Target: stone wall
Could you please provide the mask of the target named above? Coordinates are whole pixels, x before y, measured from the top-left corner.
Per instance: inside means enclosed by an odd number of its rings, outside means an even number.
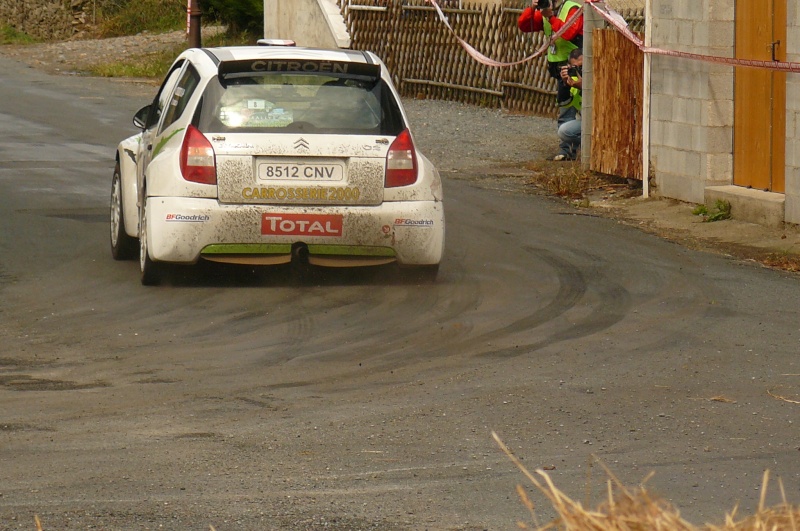
[[[92,21],[92,13],[94,5],[94,0],[0,0],[0,24],[6,24],[37,39],[46,40],[63,40],[71,38],[86,31],[88,26]]]

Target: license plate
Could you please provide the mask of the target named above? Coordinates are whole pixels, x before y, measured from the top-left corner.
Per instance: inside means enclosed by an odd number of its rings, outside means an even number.
[[[264,181],[300,181],[331,182],[342,181],[344,177],[344,168],[342,164],[328,163],[281,163],[263,162],[258,164],[258,179]]]

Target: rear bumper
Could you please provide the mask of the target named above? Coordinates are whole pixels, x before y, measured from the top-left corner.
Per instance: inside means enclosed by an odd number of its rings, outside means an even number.
[[[292,245],[301,242],[307,245],[310,253],[323,255],[345,262],[352,256],[354,264],[371,259],[395,260],[402,265],[434,265],[441,261],[444,244],[444,203],[431,201],[385,202],[378,206],[321,207],[295,206],[225,205],[213,199],[163,197],[150,197],[147,202],[148,246],[152,260],[179,263],[194,263],[202,256],[223,261],[249,256],[286,255]]]

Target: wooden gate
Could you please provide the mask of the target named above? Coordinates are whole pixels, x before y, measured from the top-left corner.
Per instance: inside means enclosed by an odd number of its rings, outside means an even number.
[[[625,178],[642,180],[643,69],[644,55],[636,46],[614,29],[594,30],[592,35],[594,48],[592,125],[590,170]]]
[[[737,68],[735,73],[734,114],[734,184],[746,187],[781,193],[785,192],[786,90],[786,73],[763,69]],[[757,3],[747,0],[738,0],[736,4],[736,57],[747,59],[785,61],[787,48],[787,0],[769,0]]]

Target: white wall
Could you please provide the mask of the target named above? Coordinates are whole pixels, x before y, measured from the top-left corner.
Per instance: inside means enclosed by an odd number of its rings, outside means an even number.
[[[786,165],[785,182],[786,186],[785,201],[785,221],[800,225],[800,74],[789,73],[787,77],[786,155]],[[788,22],[787,35],[787,60],[794,62],[800,62],[800,7],[796,1],[789,0],[787,18]]]
[[[294,40],[298,46],[329,48],[346,48],[350,46],[350,41],[345,28],[344,22],[334,0],[264,0],[264,37]]]

